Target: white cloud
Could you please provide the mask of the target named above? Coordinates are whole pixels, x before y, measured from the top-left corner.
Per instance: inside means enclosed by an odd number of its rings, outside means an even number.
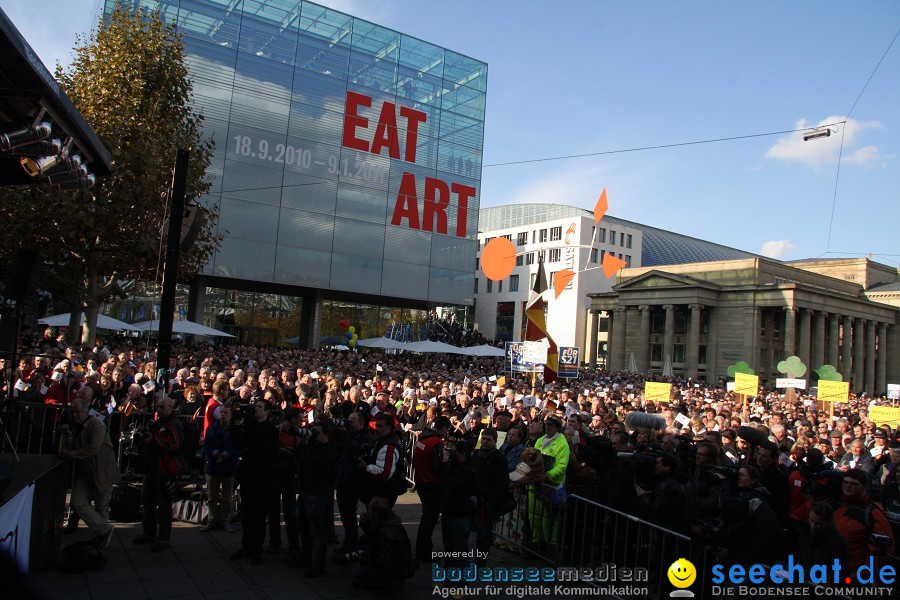
[[[844,146],[844,154],[842,161],[861,166],[870,166],[887,162],[876,146],[870,145],[852,152],[847,151],[858,142],[862,132],[868,129],[881,128],[881,123],[877,121],[860,121],[850,118],[844,123],[830,126],[833,132],[831,136],[816,139],[804,142],[802,138],[804,132],[796,132],[780,139],[766,153],[766,157],[787,161],[799,162],[816,169],[828,164],[837,163],[842,138]],[[795,129],[805,129],[827,125],[846,120],[841,116],[829,116],[815,124],[800,118],[795,125]]]
[[[503,202],[518,203],[534,203],[557,204],[593,207],[603,187],[604,175],[604,169],[595,167],[584,169],[574,169],[568,168],[554,172],[540,179],[529,181],[519,187],[509,199]]]
[[[781,259],[796,248],[794,244],[788,240],[771,240],[764,243],[760,251],[761,255],[776,259]]]

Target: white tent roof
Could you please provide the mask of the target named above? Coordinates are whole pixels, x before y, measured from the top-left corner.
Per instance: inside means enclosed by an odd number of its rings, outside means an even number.
[[[464,349],[448,344],[441,342],[426,340],[417,342],[405,344],[405,349],[416,352],[429,353],[467,354]]]
[[[133,326],[122,321],[100,314],[98,316],[97,327],[101,329],[116,330],[136,330]],[[41,319],[38,322],[45,325],[58,327],[63,326],[68,326],[71,313],[64,313]],[[85,317],[84,312],[81,315],[80,325],[84,323]]]
[[[483,345],[462,348],[467,355],[486,357],[504,357],[506,353],[504,349],[485,344]]]
[[[235,336],[200,324],[189,320],[180,320],[173,323],[173,333],[178,333],[186,335],[214,336],[233,337]],[[159,331],[159,320],[153,320],[151,321],[144,321],[134,324],[133,329],[141,331]]]
[[[361,339],[357,340],[357,346],[363,347],[387,349],[405,350],[409,348],[410,345],[399,341],[384,337]]]

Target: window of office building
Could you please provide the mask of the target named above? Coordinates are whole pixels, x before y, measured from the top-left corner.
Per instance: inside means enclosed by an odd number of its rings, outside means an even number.
[[[508,241],[512,241],[512,237],[511,234],[505,234],[507,235],[498,236],[507,239]]]
[[[524,263],[524,255],[520,254],[516,256],[516,260],[515,262],[516,266],[522,266]]]
[[[519,275],[515,274],[516,275],[510,275],[509,292],[517,292],[519,288]]]
[[[616,243],[616,233],[614,230],[610,230],[609,235],[609,241],[610,245],[615,245]]]
[[[526,265],[530,265],[534,264],[535,257],[535,253],[534,252],[530,252],[530,253],[525,254],[525,263]]]
[[[605,228],[600,228],[599,230],[598,241],[601,243],[606,243],[606,234],[607,232]]]
[[[522,246],[527,244],[528,235],[527,232],[519,232],[517,235],[517,245]]]
[[[486,293],[490,293],[492,292],[493,284],[493,280],[489,279],[487,279],[486,288]]]
[[[539,230],[539,243],[543,243],[547,241],[547,236],[548,232],[546,228],[544,229]]]
[[[599,255],[598,249],[594,248],[591,251],[591,257],[590,259],[592,263],[597,263],[598,261],[598,253]]]
[[[558,241],[562,239],[562,226],[558,226],[550,229],[550,241]]]
[[[631,247],[632,249],[632,241],[633,237],[632,234],[628,234],[627,236],[626,247],[630,249]]]
[[[549,249],[549,256],[548,261],[552,263],[559,262],[561,254],[561,249],[557,248]]]
[[[512,341],[513,337],[515,316],[515,302],[497,302],[496,332],[496,339],[504,341]]]
[[[497,292],[500,293],[504,292],[503,291],[503,281],[501,280],[499,281],[498,282],[498,288]]]
[[[629,255],[625,255],[624,259],[626,263],[626,267],[629,268],[631,267],[631,258],[633,258]]]

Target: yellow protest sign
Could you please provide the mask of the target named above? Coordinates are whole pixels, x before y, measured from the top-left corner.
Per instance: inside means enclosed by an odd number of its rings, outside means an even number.
[[[825,402],[847,402],[849,395],[849,382],[843,382],[823,380],[819,380],[818,385],[818,400]]]
[[[735,393],[750,396],[757,396],[759,387],[759,376],[743,373],[735,373]]]
[[[646,400],[667,402],[670,400],[671,390],[671,383],[647,382],[645,384],[644,396]]]
[[[506,385],[506,377],[504,376],[500,376],[496,381],[496,385],[502,387]]]
[[[883,425],[888,425],[892,428],[896,428],[899,423],[900,425],[900,408],[895,408],[883,406],[873,406],[869,408],[868,413],[869,419],[878,426]]]

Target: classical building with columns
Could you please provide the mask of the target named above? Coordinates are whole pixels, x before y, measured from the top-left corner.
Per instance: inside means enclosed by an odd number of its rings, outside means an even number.
[[[640,372],[661,373],[669,368],[675,374],[711,382],[725,376],[729,365],[746,360],[765,382],[774,383],[778,361],[795,354],[812,370],[826,364],[833,365],[851,385],[851,391],[884,394],[888,383],[900,383],[900,303],[896,291],[900,284],[900,271],[864,258],[783,262],[758,257],[742,259],[622,269],[611,291],[590,295],[592,361],[597,361],[596,341],[604,332],[609,338],[609,369],[622,370],[633,367]],[[601,331],[601,315],[606,316],[606,331]]]

